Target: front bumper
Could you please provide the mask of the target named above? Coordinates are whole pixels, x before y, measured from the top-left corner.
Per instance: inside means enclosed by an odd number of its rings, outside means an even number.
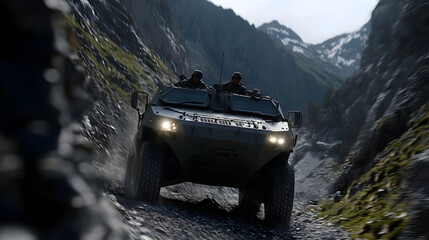
[[[176,122],[177,129],[174,131],[167,131],[155,129],[160,137],[170,146],[180,163],[185,176],[189,181],[206,184],[223,186],[238,187],[242,186],[259,170],[279,154],[290,151],[293,146],[293,142],[291,132],[272,132],[259,129],[244,128],[222,125],[217,125],[201,122],[191,122],[184,121],[180,122]],[[283,144],[279,144],[270,142],[270,136],[286,139]]]

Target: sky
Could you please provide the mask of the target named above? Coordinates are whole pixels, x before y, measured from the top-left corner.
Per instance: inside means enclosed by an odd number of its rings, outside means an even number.
[[[372,12],[379,0],[208,0],[211,2],[226,9],[231,9],[238,15],[257,27],[263,24],[276,20],[281,24],[290,28],[298,34],[304,42],[315,44],[320,43],[328,39],[344,33],[349,33],[359,30],[363,25],[369,21]]]

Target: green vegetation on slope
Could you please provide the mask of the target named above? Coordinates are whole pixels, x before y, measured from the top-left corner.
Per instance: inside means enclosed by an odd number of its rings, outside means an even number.
[[[316,82],[322,86],[326,87],[328,89],[335,89],[340,87],[342,83],[342,81],[338,78],[331,74],[325,71],[316,65],[308,59],[298,54],[289,51],[292,55],[294,58],[297,65],[307,74],[311,76],[315,79]]]
[[[138,59],[136,56],[120,47],[103,33],[99,32],[97,28],[92,26],[90,31],[84,27],[69,15],[65,15],[67,21],[72,28],[76,35],[82,38],[79,42],[83,45],[78,50],[82,51],[81,58],[86,58],[94,63],[87,66],[92,66],[91,70],[95,76],[100,82],[99,87],[103,90],[102,94],[110,97],[119,102],[128,102],[133,89],[144,90],[154,94],[157,88],[156,84],[152,78],[148,77],[148,73],[159,74],[167,74],[172,79],[173,75],[169,69],[153,54],[150,53],[142,59]]]
[[[413,115],[409,123],[410,130],[397,139],[391,141],[382,153],[378,157],[379,160],[371,170],[359,178],[349,189],[345,197],[338,202],[327,200],[321,203],[319,216],[336,223],[354,234],[353,238],[374,239],[396,239],[407,224],[408,220],[407,212],[409,207],[409,202],[402,193],[401,185],[405,178],[406,170],[412,156],[422,152],[429,148],[429,105],[426,105],[424,114],[417,118]]]

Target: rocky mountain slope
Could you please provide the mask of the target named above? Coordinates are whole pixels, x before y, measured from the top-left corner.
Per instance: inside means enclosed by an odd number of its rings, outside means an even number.
[[[327,215],[356,234],[371,238],[394,238],[402,235],[407,239],[428,235],[427,229],[419,224],[428,220],[429,205],[425,203],[428,193],[426,186],[420,182],[428,180],[427,156],[429,147],[429,125],[428,121],[429,87],[429,50],[428,46],[429,6],[428,1],[389,1],[381,0],[372,14],[372,31],[363,54],[359,70],[339,89],[331,95],[319,114],[318,122],[319,130],[313,142],[322,141],[336,146],[336,155],[339,162],[343,164],[333,190],[339,196],[343,196],[339,202],[326,204],[323,208]]]
[[[129,106],[130,97],[133,90],[146,91],[151,97],[159,86],[172,84],[176,79],[171,70],[144,43],[133,19],[124,5],[118,1],[105,1],[99,0],[90,2],[77,0],[69,0],[71,11],[64,15],[74,34],[70,38],[73,44],[73,51],[77,53],[76,64],[83,66],[87,77],[87,91],[90,97],[89,108],[82,119],[83,125],[83,135],[89,140],[96,145],[97,153],[93,164],[111,181],[122,182],[125,164],[129,146],[132,140],[132,135],[137,123],[137,112]]]
[[[370,22],[366,24],[359,30],[355,32],[343,34],[327,40],[319,44],[309,46],[314,56],[318,57],[323,63],[329,63],[335,66],[330,68],[326,65],[327,70],[339,76],[344,80],[351,76],[359,67],[363,51],[365,49],[366,43],[371,31],[371,24]]]
[[[88,105],[88,95],[85,88],[87,80],[82,72],[77,69],[71,59],[77,59],[70,50],[73,44],[70,29],[62,13],[70,10],[70,6],[62,1],[37,1],[33,0],[11,1],[0,1],[0,22],[5,38],[0,51],[0,101],[2,112],[0,120],[0,239],[126,239],[127,235],[125,228],[106,199],[101,196],[100,178],[95,175],[90,160],[93,156],[93,146],[82,138],[80,123]]]
[[[162,59],[169,68],[177,74],[185,73],[189,73],[188,57],[184,46],[184,42],[176,19],[172,15],[171,11],[164,1],[158,0],[143,0],[139,1],[131,0],[123,0],[121,2],[136,22],[135,26],[139,31],[143,42]]]
[[[273,21],[262,25],[257,29],[268,34],[278,46],[282,46],[294,52],[307,58],[313,62],[318,66],[343,80],[343,81],[355,72],[359,66],[360,60],[367,40],[371,30],[371,24],[369,23],[365,24],[359,31],[340,35],[325,41],[319,44],[307,44],[291,29],[282,25],[276,21]]]
[[[265,23],[258,27],[257,29],[268,34],[279,46],[283,46],[297,53],[303,54],[305,56],[311,58],[312,54],[309,50],[309,44],[303,42],[299,35],[295,33],[292,29],[280,24],[278,21],[275,20],[269,23]]]
[[[298,59],[287,51],[278,49],[268,37],[229,10],[223,9],[203,0],[165,1],[156,4],[162,6],[163,11],[170,13],[159,27],[149,24],[150,18],[142,19],[141,13],[145,11],[145,5],[134,0],[127,0],[125,5],[134,6],[130,10],[133,17],[137,19],[136,24],[142,32],[161,31],[165,33],[168,30],[170,44],[165,44],[164,49],[179,48],[184,47],[187,56],[180,61],[188,63],[189,70],[183,74],[188,74],[194,69],[201,69],[204,73],[204,81],[209,84],[219,83],[222,55],[224,51],[223,82],[228,81],[234,71],[241,71],[244,76],[243,83],[248,89],[259,88],[264,95],[269,95],[279,100],[285,110],[297,109],[305,111],[307,101],[311,99],[318,103],[322,102],[324,94],[327,90],[336,88],[341,84],[340,80],[306,60]],[[152,16],[166,16],[155,10]],[[189,11],[189,9],[198,9],[198,11]],[[162,50],[157,55],[163,56]],[[176,24],[178,28],[174,29]]]

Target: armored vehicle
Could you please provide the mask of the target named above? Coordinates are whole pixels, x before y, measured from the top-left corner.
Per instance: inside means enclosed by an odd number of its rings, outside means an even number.
[[[139,115],[138,130],[128,160],[125,181],[126,190],[138,199],[151,203],[157,203],[161,187],[184,182],[190,182],[211,185],[239,188],[239,205],[248,211],[257,211],[264,202],[265,219],[268,224],[287,228],[291,217],[294,195],[294,168],[287,160],[297,141],[297,136],[293,136],[291,128],[300,128],[302,116],[300,112],[289,112],[285,118],[277,101],[269,97],[240,95],[222,92],[217,88],[202,90],[181,88],[173,86],[160,88],[148,104],[146,93],[133,91],[131,102],[132,107],[136,109]],[[140,96],[146,96],[143,115],[138,106]]]

